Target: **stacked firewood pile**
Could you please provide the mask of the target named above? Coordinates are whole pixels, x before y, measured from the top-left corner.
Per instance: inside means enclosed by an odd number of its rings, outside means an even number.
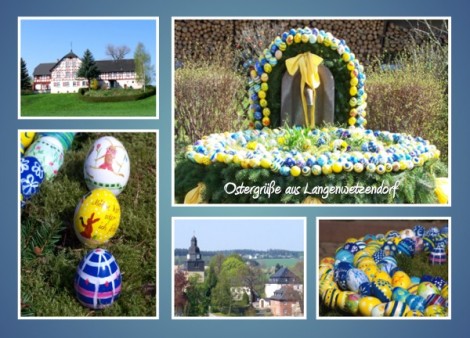
[[[427,21],[391,20],[307,20],[303,19],[287,20],[214,20],[175,20],[175,58],[182,59],[189,57],[199,59],[206,59],[221,51],[221,46],[227,46],[231,48],[237,48],[244,44],[252,44],[255,48],[250,49],[261,50],[267,47],[272,40],[279,34],[291,28],[303,27],[307,26],[314,27],[330,32],[336,37],[345,40],[351,49],[364,64],[368,64],[372,59],[381,55],[385,52],[392,53],[399,52],[407,44],[413,41],[419,44],[431,36],[442,43],[447,43],[448,38],[445,23],[441,20]]]

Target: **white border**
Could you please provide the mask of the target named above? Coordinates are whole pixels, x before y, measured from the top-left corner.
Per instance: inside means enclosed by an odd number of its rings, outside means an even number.
[[[160,299],[159,294],[160,265],[159,256],[159,246],[158,242],[159,236],[159,208],[160,200],[159,177],[159,169],[158,171],[160,142],[159,137],[159,130],[154,129],[142,130],[112,129],[105,130],[101,129],[82,129],[78,130],[70,129],[32,129],[18,129],[17,134],[17,145],[19,145],[21,140],[20,132],[55,132],[96,133],[150,133],[155,134],[156,140],[156,157],[155,161],[156,177],[155,216],[156,236],[155,240],[156,278],[156,315],[153,317],[135,317],[131,316],[127,317],[122,316],[116,317],[110,316],[96,317],[78,316],[50,317],[46,316],[40,317],[35,317],[21,316],[21,227],[21,206],[19,202],[17,211],[18,227],[18,231],[17,258],[18,264],[17,281],[18,279],[17,292],[18,296],[17,303],[18,308],[17,317],[18,320],[53,320],[57,319],[74,320],[137,320],[159,320]],[[17,184],[17,201],[20,201],[20,184]],[[21,154],[18,147],[18,152],[17,163],[20,163]],[[20,182],[20,173],[18,168],[17,177],[17,182]],[[77,300],[77,306],[81,306]]]
[[[181,321],[190,320],[217,320],[215,321],[223,320],[272,320],[307,320],[307,307],[308,303],[307,290],[308,286],[307,269],[307,217],[259,217],[253,216],[255,217],[172,217],[172,222],[171,232],[172,236],[171,243],[171,269],[170,273],[171,279],[171,320],[183,320]],[[253,316],[247,317],[242,316],[240,317],[180,317],[174,316],[174,252],[175,248],[174,245],[175,235],[174,230],[178,220],[207,220],[211,221],[220,220],[228,220],[226,219],[235,220],[250,220],[254,221],[259,219],[266,220],[280,221],[283,220],[294,220],[303,221],[303,229],[304,261],[304,275],[303,286],[304,294],[303,298],[304,306],[304,312],[302,317],[285,317],[281,316],[261,317],[255,317]]]
[[[316,320],[452,320],[451,311],[453,304],[451,300],[452,287],[451,280],[452,272],[451,274],[452,244],[449,245],[448,264],[448,279],[449,291],[448,300],[450,305],[448,308],[448,317],[377,317],[353,316],[336,317],[320,316],[319,314],[320,302],[320,298],[318,284],[318,276],[317,275],[320,258],[319,253],[319,245],[320,241],[319,234],[320,221],[327,220],[339,220],[337,221],[346,220],[371,220],[418,221],[447,221],[449,231],[448,235],[449,243],[451,243],[451,217],[316,217],[316,252],[315,273],[316,279],[314,283],[315,289]]]
[[[451,45],[452,25],[450,16],[426,16],[422,17],[416,16],[362,16],[339,16],[299,17],[295,16],[275,17],[238,16],[230,17],[220,16],[222,17],[186,16],[172,16],[171,33],[172,48],[171,49],[171,60],[172,64],[171,75],[171,127],[172,139],[171,150],[172,154],[171,175],[171,185],[172,207],[185,207],[189,206],[198,208],[211,207],[256,207],[260,206],[267,207],[312,207],[311,205],[305,204],[298,204],[272,203],[266,204],[257,203],[247,204],[212,204],[208,203],[187,205],[175,202],[175,170],[176,166],[175,141],[175,71],[174,65],[175,55],[175,21],[178,20],[288,20],[292,19],[299,20],[313,19],[318,20],[448,20],[448,26],[448,93],[448,177],[450,189],[447,204],[362,204],[359,206],[368,207],[436,207],[447,208],[452,206],[452,185],[451,172],[452,174],[451,145],[451,105],[452,99],[451,76],[452,70],[451,63],[452,57],[451,52],[452,50]],[[315,204],[315,207],[340,207],[357,206],[357,204]]]
[[[114,17],[98,17],[79,16],[75,17],[65,16],[63,17],[19,16],[17,24],[18,26],[18,44],[17,48],[18,56],[18,64],[17,105],[17,115],[19,120],[72,120],[70,119],[90,120],[158,120],[160,115],[160,73],[159,58],[160,60],[159,49],[159,37],[160,33],[159,22],[159,17],[147,17],[143,16],[125,17],[118,16]],[[156,79],[156,109],[155,116],[102,116],[41,116],[25,117],[21,116],[21,44],[21,22],[23,21],[30,20],[32,21],[37,20],[115,20],[154,20],[156,23],[155,39],[156,39],[155,63]]]

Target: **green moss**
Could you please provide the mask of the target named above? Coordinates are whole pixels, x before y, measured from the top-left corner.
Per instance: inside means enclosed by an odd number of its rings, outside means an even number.
[[[156,299],[155,295],[156,281],[156,191],[155,159],[156,138],[154,133],[81,133],[76,135],[71,150],[65,153],[64,163],[55,179],[42,183],[39,194],[29,200],[21,215],[21,296],[22,316],[156,316]],[[83,176],[83,163],[90,147],[95,140],[103,135],[112,135],[124,144],[131,160],[131,174],[128,184],[122,193],[117,197],[122,210],[120,226],[115,236],[103,246],[115,256],[122,273],[122,291],[119,299],[111,307],[101,311],[92,311],[82,306],[76,299],[73,287],[73,280],[77,265],[81,259],[89,250],[77,240],[73,228],[73,216],[76,205],[81,197],[88,191]]]

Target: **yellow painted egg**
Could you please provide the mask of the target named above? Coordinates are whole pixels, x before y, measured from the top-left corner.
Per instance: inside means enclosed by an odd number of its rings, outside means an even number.
[[[377,305],[372,309],[371,314],[372,317],[383,317],[385,312],[385,307],[387,303],[381,303]]]
[[[322,264],[326,263],[334,265],[335,263],[335,259],[332,257],[326,257],[320,260],[320,264]]]
[[[346,308],[346,304],[349,296],[354,294],[354,292],[350,291],[341,291],[338,296],[337,298],[336,305],[337,308],[343,311],[347,311]]]
[[[370,296],[365,296],[367,297],[362,297],[359,302],[359,313],[363,316],[372,316],[372,309],[376,306],[380,304],[381,304],[381,302],[378,298]]]
[[[443,298],[447,300],[448,298],[448,284],[447,284],[442,288],[441,293],[441,295]]]
[[[114,194],[110,191],[102,188],[98,188],[84,195],[79,202],[76,208],[74,216],[74,229],[77,236],[81,242],[90,247],[97,247],[109,241],[115,234],[119,226],[121,214],[120,205]]]
[[[404,314],[404,317],[424,317],[424,315],[421,311],[415,310],[410,310]]]
[[[440,305],[431,305],[425,308],[424,315],[426,317],[446,317],[447,315],[447,313],[446,308]]]
[[[382,280],[387,282],[391,284],[392,282],[392,280],[390,276],[387,272],[383,271],[379,271],[374,280],[375,281]]]
[[[353,263],[355,267],[358,267],[359,262],[365,258],[371,258],[371,256],[368,252],[364,250],[359,250],[354,256]]]
[[[334,281],[334,271],[335,270],[331,269],[324,272],[324,273],[320,275],[320,281],[326,280],[327,281]]]
[[[327,289],[323,298],[324,302],[325,305],[331,309],[334,309],[336,306],[337,298],[341,291],[335,288],[330,288],[328,289]]]
[[[327,290],[331,288],[335,288],[338,289],[338,286],[336,282],[332,281],[328,281],[324,280],[326,281],[320,281],[319,284],[319,293],[322,299],[324,299],[325,294]]]
[[[365,257],[359,262],[357,267],[362,270],[366,268],[368,266],[373,265],[377,265],[372,257]]]
[[[409,276],[405,272],[401,271],[397,271],[393,274],[392,279],[392,286],[395,287],[401,287],[405,289],[407,289],[411,284],[411,280]]]
[[[21,132],[20,135],[20,142],[24,149],[26,149],[33,141],[36,133],[27,131],[28,132]]]
[[[376,266],[378,265],[369,265],[362,269],[368,278],[370,282],[374,281],[377,275],[380,271],[380,269]]]

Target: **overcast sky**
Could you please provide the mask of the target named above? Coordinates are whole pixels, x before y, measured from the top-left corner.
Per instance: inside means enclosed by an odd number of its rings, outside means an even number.
[[[32,76],[35,67],[41,63],[54,62],[66,55],[72,49],[77,56],[82,57],[86,49],[90,50],[96,60],[110,59],[105,53],[105,49],[108,44],[113,44],[117,46],[126,45],[132,50],[125,58],[132,58],[136,47],[139,42],[143,43],[146,50],[150,55],[152,64],[156,66],[156,21],[151,19],[139,20],[105,20],[101,19],[95,20],[72,19],[62,20],[53,20],[49,19],[33,20],[24,18],[20,22],[20,55],[26,62],[30,76]]]
[[[194,218],[189,219],[177,219],[174,223],[174,248],[189,248],[191,239],[194,233],[198,240],[198,246],[202,251],[206,250],[210,251],[238,249],[254,249],[258,250],[281,249],[296,251],[304,251],[304,219],[283,219],[275,218],[271,219],[255,218],[246,219]]]

